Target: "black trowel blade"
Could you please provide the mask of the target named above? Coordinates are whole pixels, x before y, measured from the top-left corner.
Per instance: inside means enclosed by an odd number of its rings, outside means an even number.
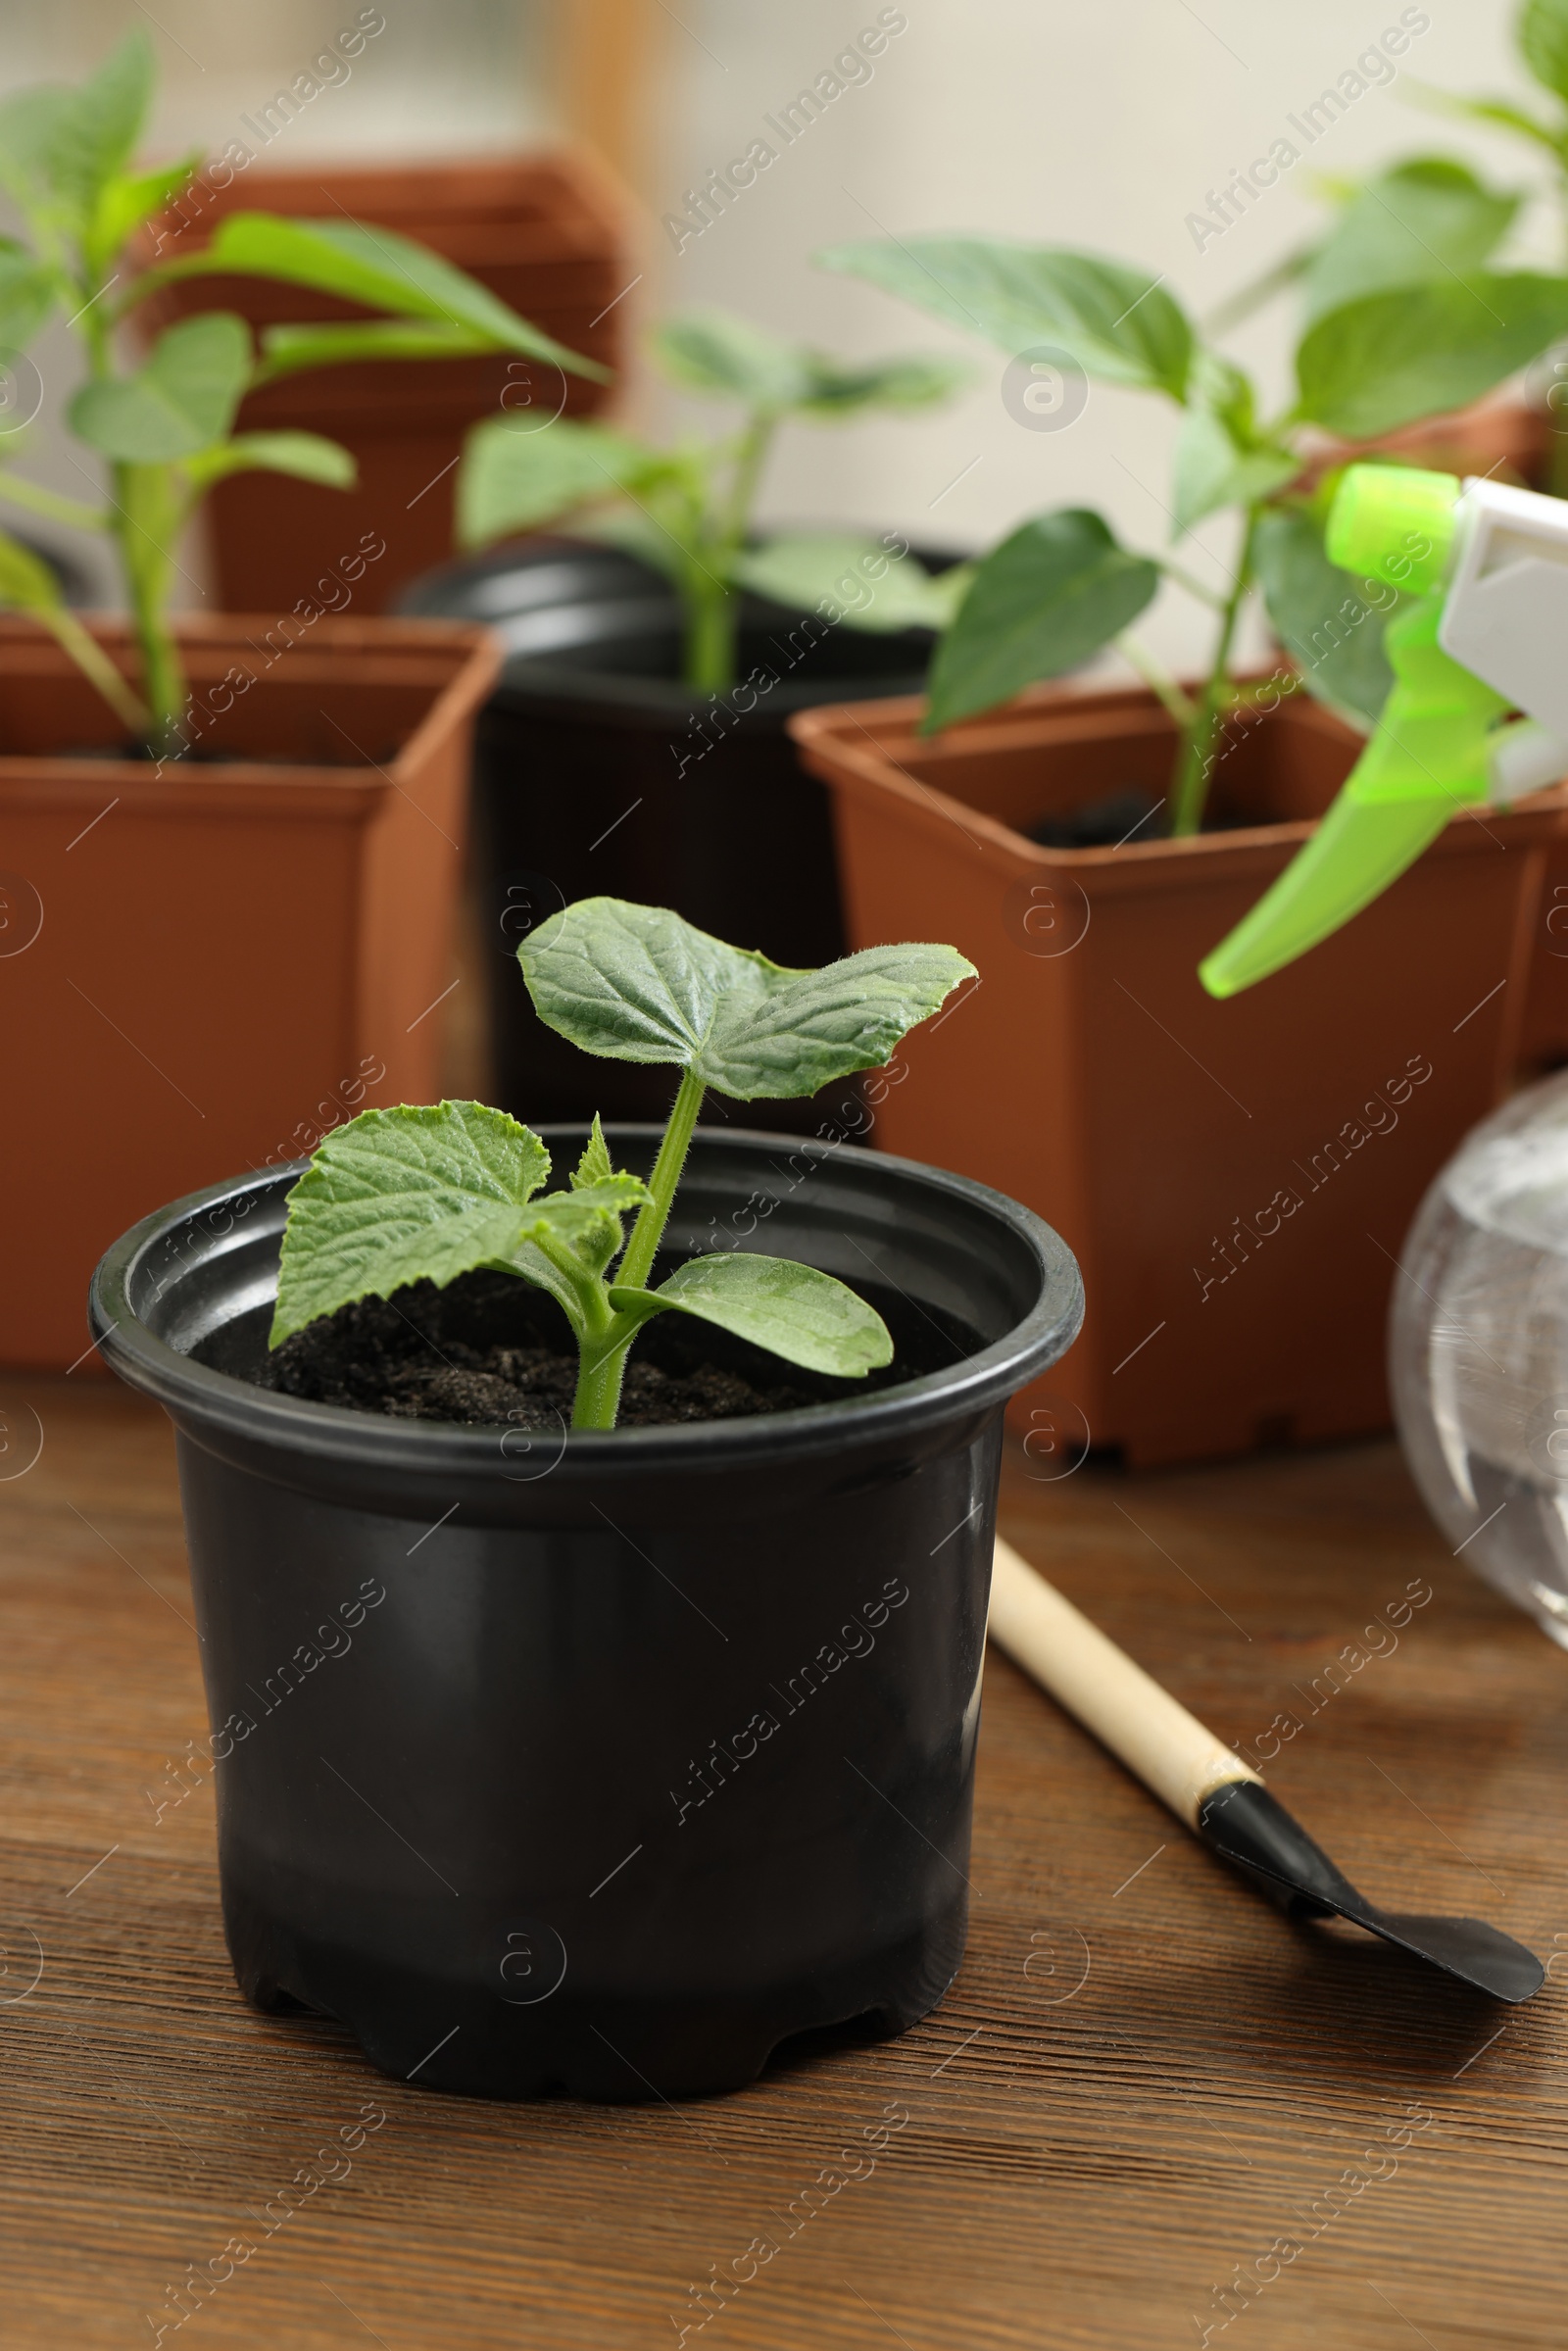
[[[1473,1918],[1389,1913],[1368,1902],[1268,1791],[1254,1781],[1229,1783],[1204,1799],[1198,1821],[1199,1834],[1211,1848],[1242,1871],[1290,1915],[1299,1918],[1338,1915],[1496,1999],[1515,2005],[1531,1996],[1545,1980],[1543,1965],[1524,1945],[1485,1922]]]

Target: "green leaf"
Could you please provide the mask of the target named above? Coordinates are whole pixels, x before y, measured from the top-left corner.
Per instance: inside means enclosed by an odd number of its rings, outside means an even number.
[[[101,191],[96,204],[87,240],[95,266],[107,270],[128,236],[144,220],[164,208],[184,189],[204,158],[198,149],[175,164],[132,176],[116,176]]]
[[[619,1180],[603,1135],[598,1113],[594,1115],[589,1141],[568,1180],[572,1193],[580,1195],[615,1185]],[[577,1253],[593,1274],[602,1276],[623,1246],[624,1232],[619,1213],[600,1217],[572,1241]]]
[[[970,376],[965,364],[944,356],[907,355],[870,362],[840,362],[804,345],[789,342],[742,318],[716,309],[686,313],[667,321],[652,338],[652,351],[670,379],[689,391],[736,400],[749,408],[772,414],[799,413],[824,421],[871,408],[916,409],[947,397]]]
[[[613,1179],[614,1171],[611,1155],[604,1138],[600,1118],[596,1111],[593,1118],[590,1136],[577,1166],[568,1179],[572,1191],[590,1188]]]
[[[74,88],[43,85],[15,92],[0,105],[0,176],[24,209],[85,241],[103,190],[122,171],[137,145],[157,75],[152,48],[139,25],[126,35],[94,73]]]
[[[782,412],[801,405],[811,395],[810,356],[803,349],[740,318],[716,310],[690,313],[667,320],[650,339],[657,362],[675,383],[689,390],[735,399],[751,407]]]
[[[1207,409],[1222,422],[1240,452],[1256,450],[1261,445],[1256,416],[1256,399],[1251,379],[1232,362],[1205,346],[1196,348],[1188,387],[1188,403]]]
[[[1560,156],[1561,136],[1548,124],[1541,122],[1510,101],[1499,99],[1473,99],[1406,74],[1402,85],[1405,99],[1429,111],[1459,120],[1484,122],[1519,134]]]
[[[1362,581],[1332,564],[1326,553],[1319,516],[1306,509],[1279,508],[1260,515],[1253,541],[1255,566],[1271,623],[1312,694],[1362,733],[1374,726],[1394,680],[1383,646],[1387,620],[1410,601],[1384,585]]]
[[[23,253],[0,252],[0,350],[22,352],[46,320],[57,300],[60,281],[53,269]]]
[[[686,577],[688,565],[679,541],[648,514],[633,506],[626,505],[573,514],[571,525],[573,535],[620,548],[680,587]],[[458,493],[462,496],[461,474]]]
[[[981,561],[955,622],[939,648],[931,678],[926,732],[1009,700],[1031,682],[1054,676],[1087,660],[1132,622],[1153,598],[1161,581],[1156,564],[1122,549],[1098,514],[1066,508],[1029,520]]]
[[[0,605],[10,609],[42,612],[63,608],[65,600],[58,575],[33,550],[0,530]]]
[[[624,1244],[623,1214],[646,1203],[649,1194],[641,1179],[626,1173],[614,1173],[595,1183],[553,1194],[532,1204],[523,1241],[507,1261],[513,1269],[552,1291],[578,1328],[574,1298],[560,1287],[560,1272],[536,1245],[548,1238],[569,1249],[581,1267],[597,1281]]]
[[[433,1107],[371,1109],[337,1129],[320,1145],[289,1199],[270,1346],[354,1298],[385,1295],[421,1277],[443,1287],[463,1271],[510,1254],[520,1240],[527,1205],[550,1174],[549,1151],[529,1130],[500,1111],[467,1102],[445,1102]]]
[[[1241,450],[1219,416],[1206,406],[1195,405],[1186,409],[1178,436],[1174,469],[1174,515],[1176,536],[1183,534],[1208,514],[1231,505],[1251,506],[1291,481],[1301,469],[1301,460],[1288,451],[1266,448]]]
[[[1568,278],[1516,272],[1475,275],[1464,285],[1448,278],[1369,295],[1320,318],[1310,327],[1297,353],[1300,415],[1348,439],[1384,435],[1416,418],[1461,409],[1525,365],[1568,330]]]
[[[157,72],[152,46],[144,28],[136,25],[117,46],[96,72],[77,87],[51,144],[51,174],[57,187],[74,193],[87,213],[107,183],[124,171],[140,138],[155,88]]]
[[[507,1114],[472,1102],[444,1102],[440,1105],[366,1111],[327,1137],[290,1195],[270,1346],[358,1298],[386,1295],[424,1277],[442,1288],[463,1272],[499,1262],[526,1274],[518,1258],[530,1241],[554,1236],[571,1243],[614,1215],[647,1200],[646,1187],[632,1175],[615,1176],[578,1192],[535,1198],[550,1171],[550,1154],[537,1137]]]
[[[1148,272],[1068,249],[952,237],[915,237],[901,243],[872,240],[844,245],[817,256],[823,267],[866,279],[959,327],[975,331],[1012,355],[1046,341],[1062,345],[1088,373],[1111,381],[1184,397],[1193,351],[1192,327],[1179,306]]]
[[[1258,432],[1253,386],[1238,367],[1211,350],[1198,350],[1187,389],[1187,411],[1175,441],[1175,478],[1173,482],[1175,538],[1226,506],[1254,506],[1300,473],[1300,459]]]
[[[0,181],[24,215],[79,234],[86,223],[79,207],[63,197],[54,187],[50,162],[52,143],[62,134],[76,93],[60,85],[42,84],[16,90],[0,101]]]
[[[1568,0],[1525,0],[1516,24],[1516,36],[1523,59],[1536,80],[1558,97],[1568,101]]]
[[[811,353],[812,388],[798,410],[802,416],[819,421],[832,421],[871,409],[908,411],[926,408],[948,398],[973,379],[973,368],[960,359],[932,355],[908,355],[857,365],[837,362]]]
[[[619,1310],[642,1314],[674,1307],[723,1329],[806,1369],[842,1377],[860,1377],[893,1361],[893,1342],[880,1315],[845,1284],[809,1266],[791,1261],[738,1251],[687,1261],[653,1293],[612,1286],[611,1300]]]
[[[380,320],[278,325],[262,330],[262,358],[254,377],[257,384],[315,367],[370,361],[420,360],[465,357],[494,349],[489,339],[466,327],[431,320]]]
[[[507,535],[537,528],[590,503],[627,492],[635,493],[664,476],[669,464],[658,451],[608,426],[559,419],[547,428],[531,430],[497,419],[474,426],[467,438],[457,490],[457,534],[460,545],[470,549]]]
[[[1562,138],[1556,130],[1506,101],[1496,100],[1466,101],[1458,99],[1451,110],[1469,119],[1510,130],[1545,148],[1558,157],[1562,150]]]
[[[690,1068],[708,1085],[739,1100],[800,1098],[852,1071],[886,1062],[907,1030],[930,1015],[974,967],[948,946],[912,945],[868,949],[815,971],[795,971],[716,940],[667,910],[597,897],[573,903],[551,917],[516,950],[531,999],[542,1019],[585,1051],[619,1059]]]
[[[548,1196],[531,1206],[530,1215],[550,1219],[553,1227],[568,1233],[574,1233],[584,1221],[609,1215],[616,1216],[646,1203],[650,1196],[642,1179],[625,1172],[615,1172],[592,1184]],[[529,1235],[546,1227],[529,1225]]]
[[[251,372],[251,340],[247,324],[233,314],[214,312],[188,319],[165,331],[142,369],[128,376],[87,381],[74,396],[68,413],[74,431],[108,457],[121,462],[152,464],[192,457],[226,434]]]
[[[214,446],[185,462],[185,473],[191,485],[203,491],[227,474],[254,469],[264,469],[345,490],[355,487],[358,464],[350,452],[328,438],[309,432],[290,430],[243,434]]]
[[[1462,165],[1444,158],[1420,158],[1401,164],[1357,190],[1311,260],[1305,274],[1306,316],[1309,321],[1373,292],[1481,270],[1512,223],[1521,200],[1517,195],[1489,188]]]
[[[233,214],[221,220],[204,254],[147,272],[146,284],[216,272],[254,275],[303,285],[401,317],[431,318],[472,331],[490,348],[513,350],[548,361],[571,372],[608,381],[609,370],[562,345],[527,322],[479,282],[424,247],[386,229],[347,220],[289,219],[258,212]]]
[[[880,540],[846,534],[792,534],[775,539],[738,561],[732,575],[739,584],[795,612],[828,609],[829,619],[872,633],[891,633],[913,628],[940,630],[948,626],[969,583],[968,567],[956,567],[940,575],[929,574],[912,555],[894,556]]]

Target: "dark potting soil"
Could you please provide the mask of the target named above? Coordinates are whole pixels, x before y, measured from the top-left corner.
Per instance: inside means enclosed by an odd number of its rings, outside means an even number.
[[[269,751],[265,753],[190,748],[167,758],[165,765],[219,767],[229,765],[307,766],[341,765],[344,761],[322,753]],[[124,740],[117,745],[92,744],[68,746],[52,756],[63,759],[114,762],[156,763],[162,755],[147,745]],[[381,748],[375,757],[367,759],[368,764],[390,766],[399,755],[399,744]]]
[[[1161,837],[1168,827],[1154,820],[1163,804],[1139,788],[1129,788],[1103,796],[1075,809],[1054,811],[1027,829],[1026,837],[1038,845],[1068,850],[1119,846],[1129,835],[1136,834],[1141,841]]]
[[[472,1426],[558,1429],[570,1421],[577,1375],[576,1356],[551,1345],[506,1311],[519,1285],[495,1276],[471,1275],[439,1292],[425,1281],[399,1292],[396,1299],[368,1298],[352,1303],[285,1341],[259,1371],[258,1385],[304,1399],[403,1418]],[[760,1414],[818,1402],[822,1382],[806,1388],[779,1381],[757,1382],[712,1359],[662,1367],[634,1349],[626,1373],[617,1426],[669,1425]],[[512,1336],[492,1334],[498,1311],[518,1324]],[[466,1340],[453,1328],[468,1323]],[[833,1390],[861,1384],[834,1381]]]

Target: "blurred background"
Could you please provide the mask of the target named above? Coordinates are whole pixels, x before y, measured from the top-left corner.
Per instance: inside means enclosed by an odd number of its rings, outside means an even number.
[[[1309,13],[1233,0],[1121,0],[1091,11],[1056,0],[912,0],[894,10],[837,0],[395,0],[362,11],[350,0],[10,0],[0,31],[0,84],[80,74],[133,23],[148,26],[164,75],[153,152],[220,154],[236,138],[256,152],[259,172],[375,161],[465,159],[566,142],[593,149],[627,192],[624,311],[631,328],[672,308],[717,303],[842,352],[957,348],[975,368],[967,396],[925,416],[785,435],[763,492],[761,519],[903,529],[923,543],[979,548],[1023,514],[1069,501],[1100,507],[1131,545],[1164,543],[1173,409],[1098,383],[1069,431],[1023,430],[1002,402],[1004,361],[885,297],[812,268],[814,251],[852,237],[964,228],[1077,245],[1151,267],[1201,317],[1291,252],[1313,228],[1322,182],[1357,178],[1378,163],[1426,150],[1464,155],[1505,186],[1521,179],[1519,145],[1435,114],[1422,86],[1524,97],[1526,85],[1508,39],[1509,11],[1476,0],[1403,11],[1410,43],[1392,78],[1370,83],[1245,216],[1207,237],[1188,223],[1236,171],[1283,136],[1306,149],[1290,125],[1401,16],[1397,0],[1323,0]],[[760,136],[779,152],[728,210],[694,234],[687,194]],[[1237,355],[1283,396],[1294,307],[1288,299],[1258,314],[1232,341]],[[785,108],[827,75],[858,32],[881,22],[887,45],[786,141]],[[1171,663],[1197,659],[1207,625],[1199,607],[1167,593],[1142,632]],[[634,367],[617,406],[649,426],[670,421],[677,397]],[[30,454],[36,477],[80,496],[62,436],[40,432]],[[1554,231],[1545,212],[1525,215],[1512,254],[1557,266]],[[56,402],[76,363],[59,326],[35,353]],[[1218,582],[1229,517],[1194,535],[1193,567]],[[374,24],[355,57],[342,56],[341,35]],[[203,576],[200,549],[188,559],[192,602]],[[336,46],[328,79],[310,69]]]

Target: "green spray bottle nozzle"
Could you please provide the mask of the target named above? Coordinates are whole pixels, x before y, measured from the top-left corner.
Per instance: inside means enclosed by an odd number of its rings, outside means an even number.
[[[1340,567],[1418,595],[1438,587],[1445,576],[1454,538],[1456,510],[1462,487],[1459,477],[1446,473],[1362,464],[1349,466],[1342,477],[1327,519],[1324,542],[1331,562]]]
[[[1415,593],[1420,599],[1389,621],[1383,641],[1396,682],[1364,751],[1317,831],[1244,920],[1200,965],[1200,983],[1216,998],[1230,997],[1291,962],[1342,927],[1410,865],[1456,811],[1489,796],[1489,737],[1511,702],[1445,653],[1438,640],[1446,604],[1442,588],[1453,551],[1462,485],[1455,475],[1362,464],[1347,470],[1331,508],[1325,538],[1330,559],[1348,571]]]

